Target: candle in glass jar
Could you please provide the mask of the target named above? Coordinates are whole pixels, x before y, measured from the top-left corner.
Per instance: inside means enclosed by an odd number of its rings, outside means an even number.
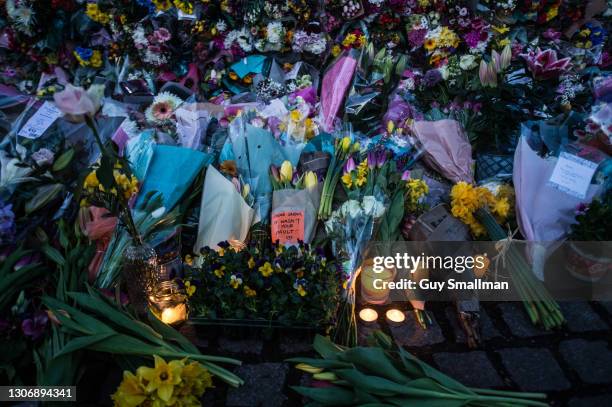
[[[404,322],[405,318],[405,313],[397,309],[390,309],[385,313],[387,320],[392,324],[390,325],[398,324],[398,325]]]
[[[359,316],[361,320],[367,323],[375,322],[378,318],[378,314],[374,309],[370,308],[364,308],[359,312]]]
[[[178,304],[173,307],[165,308],[162,312],[161,316],[161,320],[165,323],[171,325],[176,323],[185,321],[187,314],[186,304]]]

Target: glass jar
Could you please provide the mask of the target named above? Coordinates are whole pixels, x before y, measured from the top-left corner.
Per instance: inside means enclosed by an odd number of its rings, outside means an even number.
[[[188,317],[188,311],[187,296],[184,290],[174,281],[163,281],[156,285],[149,297],[149,308],[155,316],[163,322],[169,325],[178,325],[186,321]]]
[[[135,244],[133,243],[126,248],[123,255],[122,279],[126,286],[130,302],[139,314],[146,314],[147,300],[153,288],[157,282],[158,269],[157,256],[155,250],[147,244]]]

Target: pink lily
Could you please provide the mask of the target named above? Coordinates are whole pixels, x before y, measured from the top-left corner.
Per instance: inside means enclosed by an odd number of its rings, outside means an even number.
[[[535,51],[531,50],[526,54],[519,55],[526,60],[529,69],[535,79],[542,80],[546,80],[556,78],[569,69],[571,64],[571,58],[558,59],[556,51],[549,49],[542,51],[539,47]]]

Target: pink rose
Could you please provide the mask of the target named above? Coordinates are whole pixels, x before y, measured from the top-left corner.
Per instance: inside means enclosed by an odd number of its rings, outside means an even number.
[[[100,108],[100,101],[103,94],[104,85],[92,85],[87,91],[81,87],[76,87],[68,83],[64,90],[54,94],[54,101],[58,108],[64,113],[67,120],[74,122],[81,122],[85,120],[85,115],[93,117]]]

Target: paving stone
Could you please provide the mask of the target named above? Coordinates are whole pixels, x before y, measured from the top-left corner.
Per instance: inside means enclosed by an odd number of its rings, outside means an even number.
[[[524,338],[532,337],[551,334],[551,332],[543,330],[533,325],[529,319],[522,305],[514,303],[502,303],[497,306],[501,309],[503,319],[510,329],[513,335]]]
[[[567,362],[578,374],[583,381],[592,384],[612,383],[612,351],[605,341],[589,341],[580,339],[562,341],[559,346],[560,351],[563,357]]]
[[[607,407],[612,406],[612,394],[605,394],[607,395],[589,396],[581,398],[575,398],[569,401],[568,407]]]
[[[484,351],[473,351],[465,353],[446,353],[448,352],[437,353],[433,355],[434,360],[441,371],[445,373],[464,384],[473,387],[488,388],[504,386],[504,383],[498,374]]]
[[[249,355],[261,355],[263,348],[263,341],[259,339],[236,339],[224,337],[219,339],[219,346],[222,351],[236,354]]]
[[[582,332],[606,330],[608,327],[606,323],[598,316],[587,302],[579,301],[574,302],[560,302],[559,304],[566,319],[569,330],[573,332]]]
[[[501,355],[503,364],[513,380],[523,391],[556,391],[568,389],[572,386],[564,374],[551,352],[547,349],[519,348],[498,350],[497,352]]]
[[[426,329],[424,329],[419,325],[413,312],[405,312],[406,318],[405,322],[398,326],[390,326],[391,333],[396,342],[401,346],[418,347],[432,345],[445,341],[440,328],[432,314],[433,324]]]
[[[235,407],[281,407],[287,398],[283,393],[283,389],[287,374],[289,370],[289,365],[285,363],[263,363],[259,364],[242,365],[233,372],[244,380],[245,384],[237,388],[230,388],[228,391],[225,405]]]
[[[502,337],[499,332],[494,326],[487,313],[481,307],[480,314],[481,338],[485,341],[497,337]],[[446,316],[453,328],[455,335],[455,339],[457,343],[466,343],[466,336],[465,332],[461,327],[456,311],[453,307],[447,307],[445,310]]]
[[[280,340],[280,349],[283,355],[294,355],[298,354],[305,353],[312,351],[312,338],[307,335],[302,336],[292,335],[283,335]]]

